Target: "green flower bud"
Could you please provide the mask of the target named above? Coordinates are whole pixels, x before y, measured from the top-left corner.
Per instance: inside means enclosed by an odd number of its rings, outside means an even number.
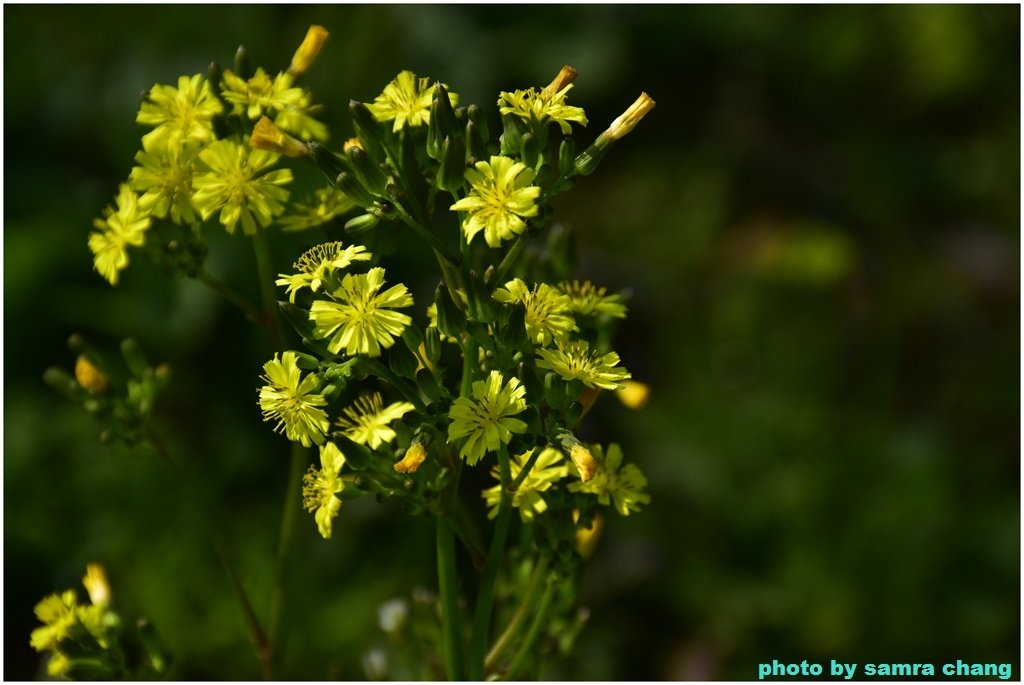
[[[444,335],[458,339],[464,331],[466,322],[465,314],[457,307],[445,285],[441,282],[435,290],[435,300],[437,312],[437,329]]]
[[[437,186],[445,190],[453,191],[463,186],[465,179],[466,162],[465,157],[465,142],[460,138],[453,139],[448,136],[442,145],[441,165],[437,175]]]
[[[462,136],[462,130],[447,92],[443,85],[437,83],[434,87],[430,118],[428,126],[427,151],[432,158],[439,160],[444,140],[448,138],[457,138]]]
[[[440,401],[442,394],[441,389],[434,374],[427,369],[420,369],[416,374],[416,383],[419,388],[431,401],[436,402]],[[428,332],[428,341],[429,339],[429,330]]]
[[[501,305],[493,297],[481,278],[475,271],[471,270],[466,283],[466,292],[469,304],[469,310],[477,320],[486,323],[492,323],[497,320],[498,311]]]
[[[347,151],[347,156],[356,175],[367,190],[373,195],[379,197],[383,197],[387,178],[376,163],[374,163],[365,150],[354,145]]]
[[[481,130],[474,121],[470,120],[466,126],[466,139],[468,159],[467,158],[467,165],[474,162],[488,159],[486,145],[486,138],[484,138]]]
[[[424,346],[428,360],[432,365],[436,365],[440,359],[442,351],[442,344],[440,338],[440,332],[435,328],[428,328],[425,333]]]
[[[561,175],[566,176],[575,173],[575,142],[573,138],[566,138],[562,140],[559,149],[559,171]]]
[[[346,171],[344,171],[337,175],[336,183],[336,187],[343,192],[357,204],[362,207],[368,207],[374,204],[375,199],[355,175]]]
[[[411,351],[405,345],[396,345],[391,347],[388,353],[388,357],[389,367],[398,375],[405,378],[414,379],[418,365],[418,361]]]
[[[122,355],[133,377],[141,377],[145,372],[149,370],[149,364],[136,339],[129,338],[122,341],[120,346]]]
[[[424,340],[422,331],[418,326],[413,323],[405,328],[402,334],[402,339],[405,344],[411,351],[416,352],[418,351]]]
[[[247,79],[251,77],[251,71],[247,51],[244,45],[240,45],[236,51],[234,58],[235,72],[240,78]]]
[[[370,157],[379,161],[381,156],[380,151],[383,145],[384,137],[384,129],[365,105],[355,100],[351,100],[349,105],[358,138]]]
[[[350,166],[346,159],[334,153],[328,149],[321,143],[314,141],[307,144],[308,151],[310,156],[317,165],[329,179],[334,180],[340,172],[350,170]]]
[[[367,232],[375,228],[378,224],[380,220],[376,214],[372,213],[368,213],[351,219],[345,223],[344,227],[346,232],[350,235],[359,235]]]
[[[466,110],[466,115],[469,121],[473,123],[478,134],[485,145],[489,138],[489,132],[485,114],[482,108],[475,104],[471,104]],[[481,160],[485,156],[481,154]]]
[[[509,115],[502,115],[503,133],[500,138],[501,142],[501,151],[503,155],[510,156],[519,156],[522,146],[522,137],[528,130],[524,121],[517,116]]]
[[[541,141],[532,133],[524,133],[521,138],[521,147],[522,161],[531,169],[536,169],[541,155]]]

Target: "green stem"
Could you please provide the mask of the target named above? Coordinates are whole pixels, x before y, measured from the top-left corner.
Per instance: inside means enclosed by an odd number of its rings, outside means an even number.
[[[284,580],[295,527],[296,513],[299,509],[299,498],[302,475],[306,465],[305,450],[299,443],[292,443],[290,458],[289,474],[278,544],[275,575],[275,582],[271,602],[271,617],[269,627],[269,640],[272,650],[272,658],[277,658],[281,648],[279,638],[284,610]]]
[[[485,654],[489,641],[489,631],[496,581],[503,560],[512,511],[510,486],[511,482],[509,458],[505,444],[499,444],[498,456],[501,481],[501,496],[494,535],[481,582],[475,607],[471,647],[470,676],[472,680],[483,680]]]
[[[447,679],[452,681],[464,679],[463,670],[462,638],[460,625],[456,575],[454,535],[448,522],[444,516],[438,516],[437,521],[437,536],[436,540],[439,586],[441,600],[443,639],[446,673]]]
[[[547,614],[550,609],[556,588],[556,584],[553,577],[549,577],[548,581],[538,607],[537,612],[526,636],[504,677],[505,680],[516,680],[520,671],[533,654],[533,647],[547,620]]]
[[[269,681],[273,679],[273,673],[270,644],[255,612],[238,574],[230,560],[224,545],[212,523],[213,517],[206,502],[184,467],[175,460],[162,442],[151,433],[147,438],[159,456],[176,472],[186,496],[191,499],[199,514],[200,519],[215,552],[228,578],[243,614],[248,633],[264,679]]]
[[[267,232],[261,227],[257,227],[257,231],[254,237],[254,243],[263,309],[263,320],[267,329],[271,344],[274,349],[279,351],[284,349],[284,338],[278,314],[275,292],[275,273],[273,267],[270,244]]]
[[[388,368],[381,363],[367,357],[364,357],[360,362],[372,370],[374,374],[387,381],[398,390],[419,410],[425,411],[426,407],[416,391]]]
[[[431,245],[440,260],[444,261],[451,267],[457,267],[459,263],[457,258],[438,237],[423,224],[412,217],[399,203],[395,202],[394,205],[400,219]]]
[[[539,586],[540,579],[547,573],[547,557],[541,556],[538,560],[534,569],[528,586],[515,613],[506,629],[496,641],[487,655],[484,663],[485,673],[492,672],[500,657],[517,636],[534,604],[536,591]]]
[[[237,293],[228,286],[204,269],[199,272],[196,279],[210,287],[220,295],[243,311],[250,320],[256,323],[260,323],[264,320],[262,312],[245,298]]]
[[[495,271],[493,275],[492,280],[488,285],[494,285],[502,282],[507,272],[518,258],[525,247],[526,240],[525,236],[520,235],[512,245]]]

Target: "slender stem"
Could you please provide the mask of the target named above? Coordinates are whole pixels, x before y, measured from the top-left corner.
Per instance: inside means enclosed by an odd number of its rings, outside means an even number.
[[[459,263],[457,258],[429,228],[412,217],[399,203],[395,202],[394,205],[397,211],[399,218],[432,246],[439,259],[444,260],[449,266],[456,267]]]
[[[551,605],[556,587],[554,577],[549,577],[544,593],[540,601],[536,614],[527,634],[504,677],[505,680],[515,680],[528,659],[533,655],[533,647],[539,635],[547,620],[547,615]]]
[[[361,362],[371,369],[374,374],[386,380],[398,390],[419,410],[424,411],[426,407],[422,400],[414,389],[406,383],[387,367],[376,360],[364,357]]]
[[[509,487],[511,483],[509,456],[505,444],[499,444],[498,456],[501,481],[501,496],[494,535],[478,594],[474,615],[473,631],[471,644],[470,679],[482,681],[484,668],[484,659],[489,639],[489,630],[496,580],[503,559],[512,510]]]
[[[195,278],[210,287],[227,300],[242,310],[249,319],[256,323],[261,323],[263,320],[263,314],[259,309],[242,296],[204,269],[203,268]]]
[[[528,586],[515,613],[509,623],[506,629],[496,641],[487,655],[484,663],[485,673],[491,673],[502,654],[515,639],[523,625],[530,610],[534,605],[536,591],[539,586],[540,579],[547,573],[547,557],[541,556],[537,561]]]
[[[298,443],[292,443],[290,458],[289,476],[282,516],[277,553],[274,588],[271,600],[271,617],[269,627],[269,641],[273,651],[272,658],[277,657],[281,647],[279,638],[284,610],[284,578],[295,527],[296,513],[299,509],[299,498],[302,474],[306,465],[306,449]]]
[[[242,610],[248,633],[264,679],[269,681],[273,679],[273,674],[270,645],[239,576],[226,551],[224,544],[212,523],[213,517],[208,505],[184,467],[174,459],[162,441],[150,432],[149,442],[164,461],[170,465],[177,475],[184,491],[198,511],[203,526],[236,596]]]
[[[284,350],[284,338],[278,313],[274,288],[275,273],[273,267],[270,244],[267,232],[263,228],[258,226],[254,239],[254,243],[263,309],[263,320],[267,328],[272,346],[275,350]]]
[[[462,638],[460,625],[455,562],[455,549],[453,532],[450,525],[444,516],[438,516],[437,521],[437,536],[436,540],[438,571],[442,611],[443,644],[447,679],[452,681],[464,679],[463,670]]]
[[[488,285],[493,285],[501,282],[510,268],[518,258],[525,246],[526,241],[525,236],[520,235],[512,245],[495,271],[493,275],[491,283]]]

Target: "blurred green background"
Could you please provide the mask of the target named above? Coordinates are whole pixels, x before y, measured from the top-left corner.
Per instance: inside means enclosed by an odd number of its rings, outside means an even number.
[[[105,563],[124,615],[147,614],[176,658],[176,679],[258,678],[237,607],[191,507],[162,466],[105,448],[91,419],[41,383],[46,367],[74,365],[64,341],[77,330],[104,347],[135,335],[153,359],[171,363],[176,378],[159,412],[173,445],[221,512],[219,521],[259,611],[265,616],[287,469],[286,442],[261,423],[254,390],[269,348],[259,332],[199,284],[167,281],[155,267],[134,264],[116,290],[92,272],[86,233],[129,170],[142,130],[133,122],[142,90],[230,60],[243,42],[257,65],[283,68],[311,22],[327,27],[332,37],[308,79],[338,140],[349,135],[347,99],[371,100],[401,68],[443,79],[469,101],[492,108],[498,90],[546,84],[563,63],[581,72],[571,102],[586,107],[594,137],[644,89],[658,108],[557,206],[580,240],[581,274],[630,293],[631,314],[615,343],[628,369],[654,389],[649,407],[636,414],[605,397],[589,422],[592,440],[617,440],[649,476],[653,503],[639,515],[611,520],[586,573],[583,601],[593,612],[573,658],[553,661],[547,676],[574,679],[751,679],[760,660],[1013,662],[1020,678],[1019,249],[1020,16],[1017,6],[488,6],[237,6],[4,7],[5,192],[4,197],[4,678],[35,678],[40,660],[27,644],[36,600],[77,584],[88,561]],[[378,604],[434,583],[432,528],[387,506],[363,500],[346,506],[329,543],[303,514],[292,568],[292,634],[282,677],[362,679],[361,653],[384,637],[375,627]],[[243,240],[214,236],[208,268],[255,297],[254,263]],[[282,268],[312,238],[274,236]]]

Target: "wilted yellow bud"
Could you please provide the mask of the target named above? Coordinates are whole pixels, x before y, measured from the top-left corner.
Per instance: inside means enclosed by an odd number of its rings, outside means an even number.
[[[575,532],[575,547],[578,553],[585,559],[589,558],[592,554],[602,531],[604,523],[604,519],[599,515],[595,515],[590,528],[577,528]],[[578,512],[574,510],[573,515],[574,523],[578,521]]]
[[[105,605],[109,603],[111,594],[109,585],[106,577],[104,568],[97,564],[88,564],[86,575],[83,577],[82,582],[86,589],[93,605]]]
[[[415,473],[426,458],[426,452],[421,442],[414,442],[409,448],[402,460],[394,464],[395,471],[401,473]]]
[[[256,123],[251,136],[250,143],[253,148],[266,150],[290,157],[304,157],[309,155],[308,147],[303,143],[280,130],[271,120],[264,116]]]
[[[542,90],[541,97],[548,97],[560,91],[567,86],[573,83],[577,76],[577,71],[569,65],[564,65],[551,83]]]
[[[295,77],[301,76],[309,68],[320,52],[329,35],[328,31],[321,26],[313,25],[309,29],[303,41],[295,53],[287,72]]]
[[[637,381],[625,380],[622,388],[616,390],[617,395],[622,404],[631,409],[638,410],[644,407],[649,399],[650,389],[648,385]]]
[[[655,101],[645,93],[641,93],[637,100],[621,115],[614,120],[603,135],[614,141],[620,139],[631,131],[655,106]]]
[[[575,444],[570,449],[570,457],[580,474],[581,482],[586,482],[592,479],[596,473],[597,469],[597,464],[589,450],[583,444]]]
[[[108,385],[108,381],[99,369],[87,358],[83,355],[78,357],[75,367],[75,373],[76,379],[79,385],[91,393],[99,393],[107,389]]]
[[[343,147],[343,151],[346,152],[353,148],[365,149],[362,144],[358,137],[354,137],[345,141]]]

